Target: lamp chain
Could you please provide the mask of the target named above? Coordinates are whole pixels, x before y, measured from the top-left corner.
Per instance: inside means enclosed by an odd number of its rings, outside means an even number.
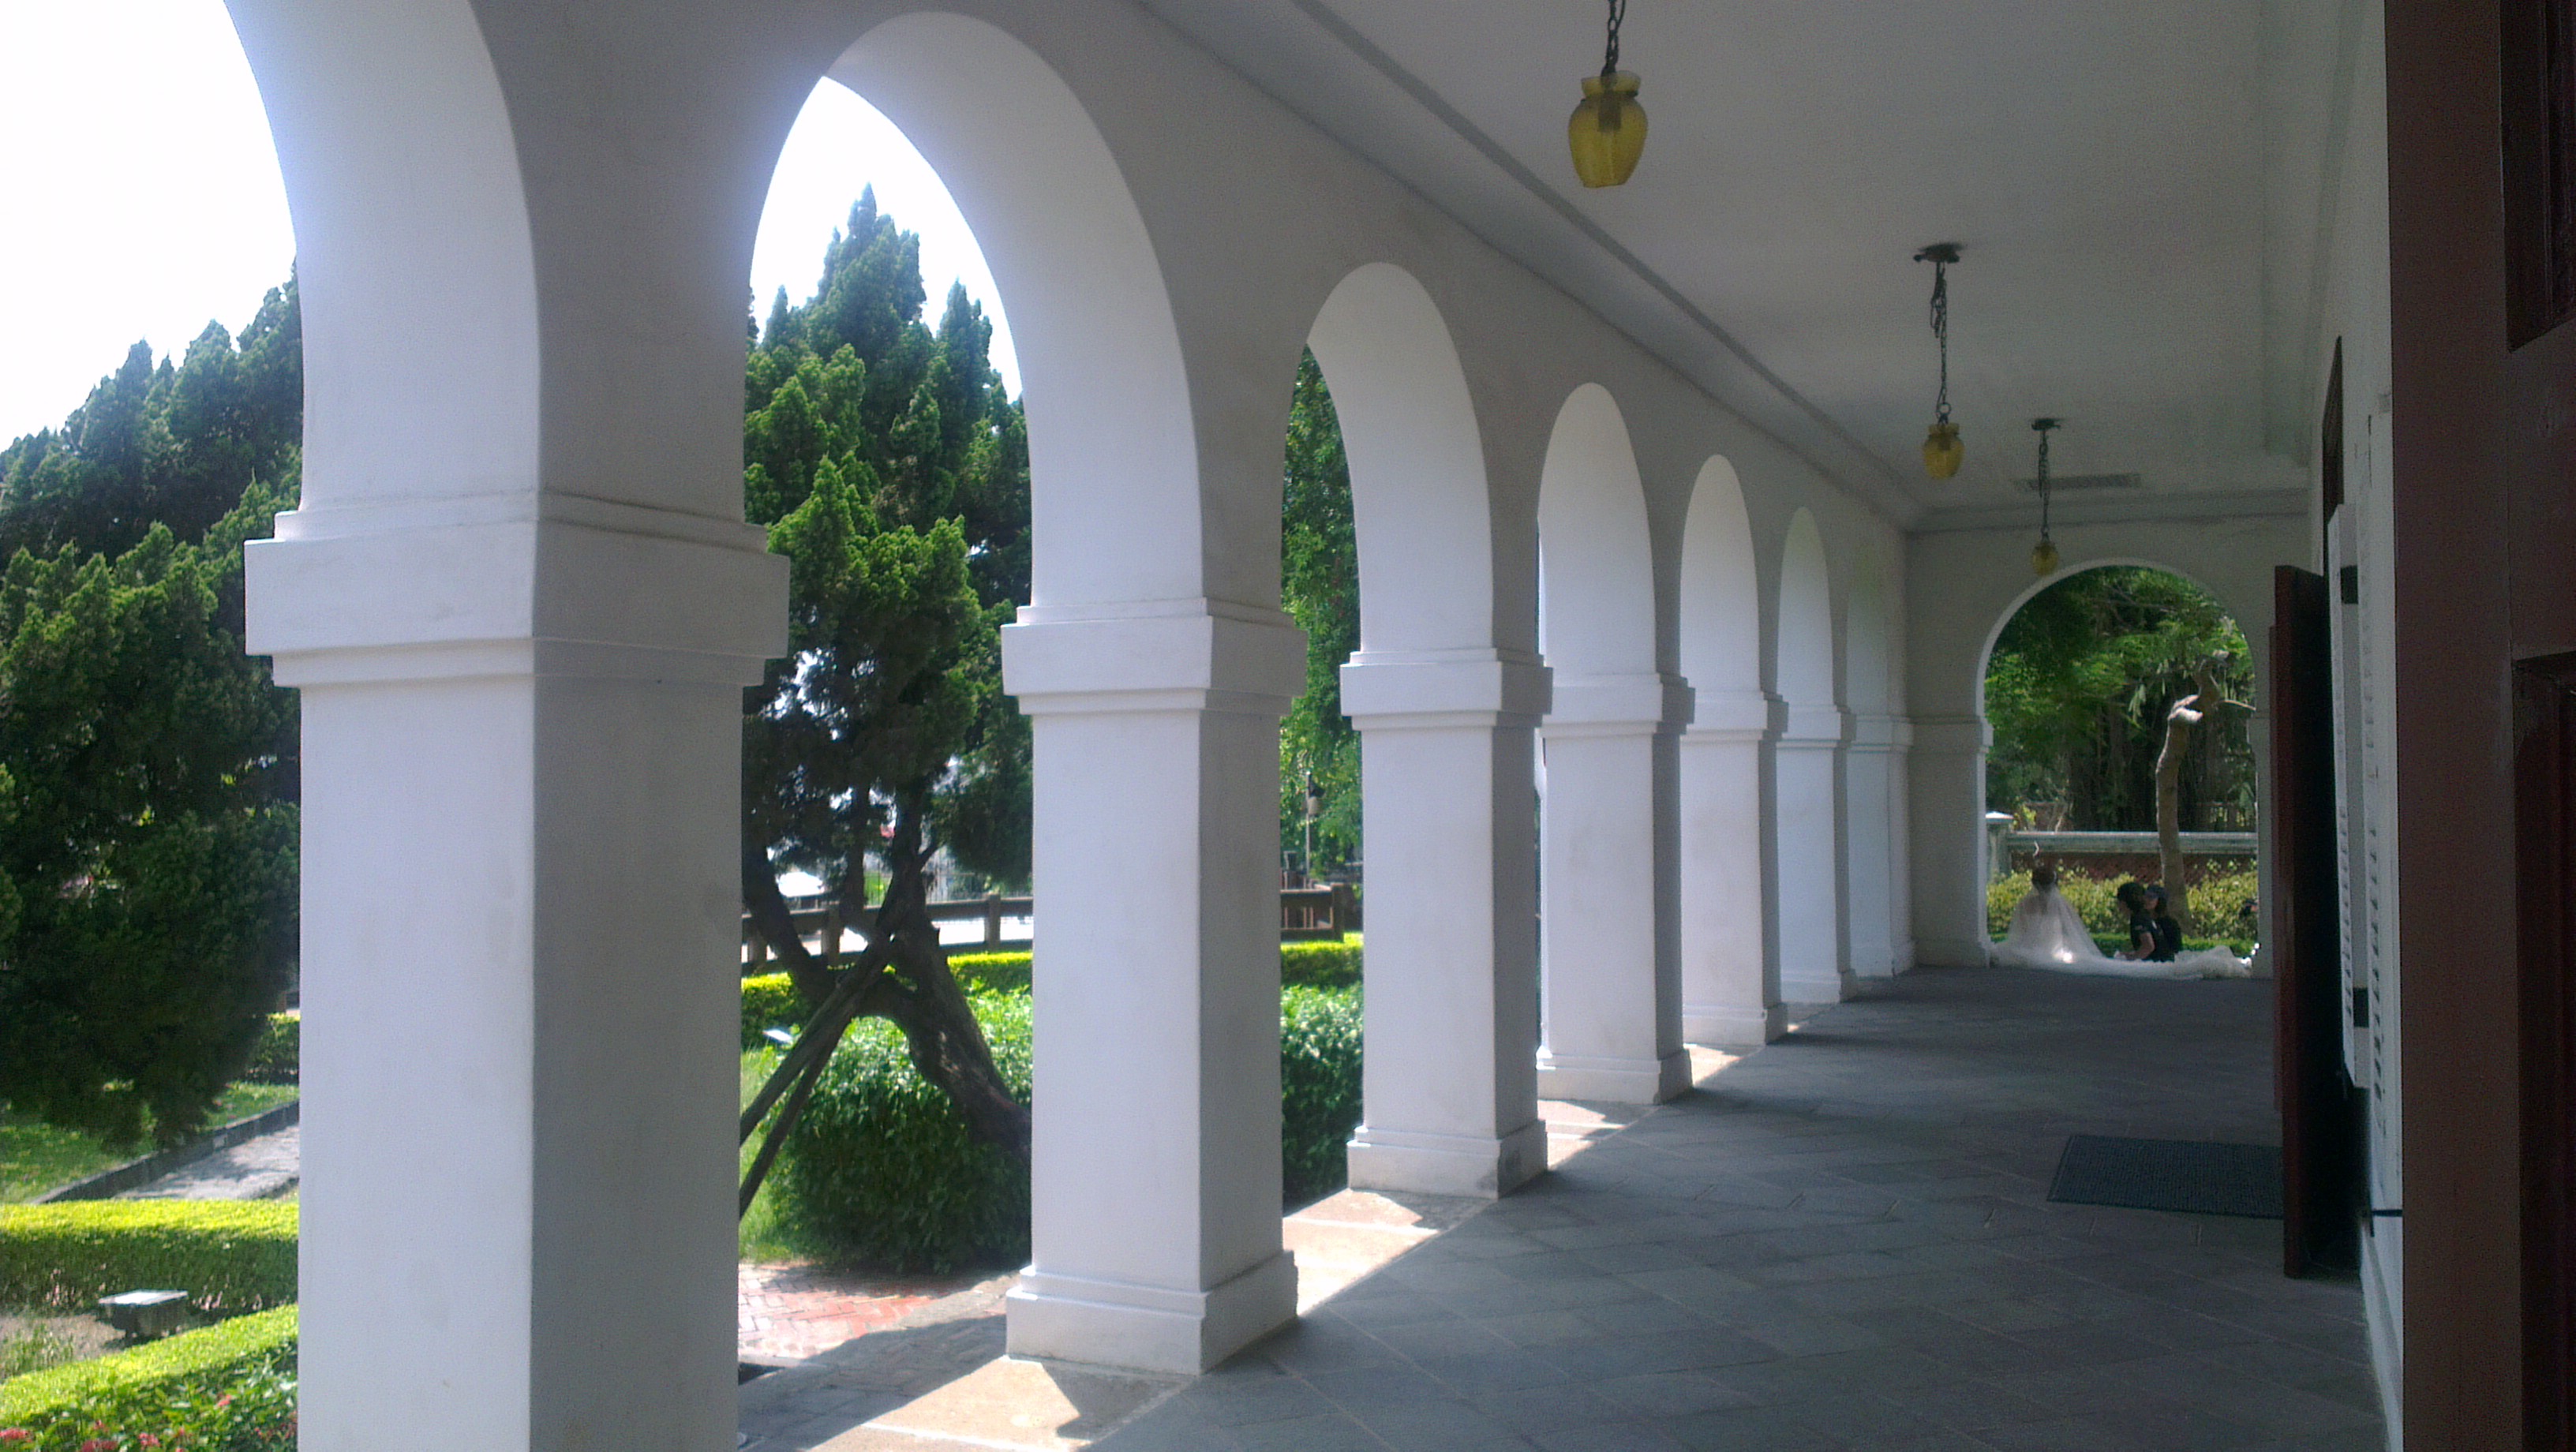
[[[1947,389],[1947,361],[1948,301],[1946,287],[1946,263],[1935,259],[1936,277],[1930,304],[1930,325],[1938,347],[1939,361],[1939,387],[1936,402],[1936,424],[1948,424],[1952,415]]]
[[[2040,437],[2037,465],[2037,486],[2042,502],[2042,543],[2050,541],[2050,508],[2051,498],[2049,464],[2050,460],[2050,425],[2042,424],[2039,429]]]
[[[1606,77],[1617,71],[1619,62],[1620,32],[1627,6],[1627,0],[1608,0],[1607,41],[1605,59],[1601,74]]]

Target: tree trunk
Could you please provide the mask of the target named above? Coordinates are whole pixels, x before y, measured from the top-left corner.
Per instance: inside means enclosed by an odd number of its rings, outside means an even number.
[[[743,1115],[739,1135],[747,1143],[773,1105],[785,1101],[740,1190],[738,1213],[746,1211],[846,1029],[859,1017],[886,1017],[904,1032],[915,1068],[958,1106],[974,1136],[1026,1166],[1030,1150],[1030,1111],[1009,1092],[968,1002],[954,978],[926,902],[928,858],[921,832],[922,800],[899,802],[886,851],[888,878],[883,902],[872,912],[866,905],[864,863],[843,881],[838,921],[857,925],[869,940],[865,951],[840,968],[804,948],[763,846],[746,839],[742,855],[742,890],[753,929],[789,975],[812,1015],[797,1042]]]
[[[2180,780],[2193,729],[2203,714],[2194,707],[2201,697],[2197,694],[2179,699],[2169,711],[2163,743],[2155,766],[2156,806],[2160,875],[2166,892],[2168,912],[2183,933],[2190,931],[2184,858],[2180,842]]]

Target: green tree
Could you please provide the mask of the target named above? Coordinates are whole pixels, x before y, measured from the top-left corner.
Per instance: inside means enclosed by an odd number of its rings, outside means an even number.
[[[147,1133],[167,1143],[193,1132],[243,1065],[292,970],[296,929],[297,719],[294,695],[272,685],[266,663],[242,654],[242,546],[294,502],[303,400],[299,310],[293,282],[272,292],[238,342],[211,324],[175,366],[139,343],[64,424],[0,448],[0,810],[0,1102],[123,1145]]]
[[[1308,352],[1299,362],[1289,422],[1283,476],[1282,605],[1308,636],[1307,685],[1284,719],[1281,734],[1281,848],[1284,861],[1295,861],[1312,875],[1348,867],[1361,851],[1360,739],[1341,709],[1338,668],[1359,648],[1359,581],[1350,480],[1335,408],[1315,358]],[[1311,862],[1306,857],[1309,812],[1314,813]]]
[[[746,1204],[846,1026],[860,1016],[885,1016],[903,1029],[914,1063],[957,1102],[981,1138],[1025,1157],[1028,1111],[1011,1093],[953,976],[926,907],[931,859],[942,846],[965,868],[1005,882],[1027,877],[1028,733],[1000,688],[997,630],[1026,592],[1029,571],[1025,426],[989,362],[990,324],[960,290],[952,290],[937,332],[923,325],[917,238],[877,211],[871,190],[830,245],[818,291],[801,307],[779,295],[749,361],[745,454],[746,508],[791,563],[791,650],[746,697],[743,889],[755,929],[788,970],[813,1012],[806,1031],[742,1120],[746,1139],[780,1101],[786,1103],[743,1188]],[[854,962],[803,949],[775,876],[782,867],[812,872],[869,944]],[[868,902],[870,861],[883,867],[883,897]]]
[[[2139,567],[2107,567],[2074,574],[2031,597],[2001,631],[1988,666],[1984,700],[1995,737],[1987,772],[1989,810],[2013,812],[2040,803],[2063,804],[2068,827],[2095,830],[2154,830],[2158,824],[2158,760],[2167,742],[2169,714],[2176,702],[2209,689],[2225,698],[2248,699],[2251,659],[2242,633],[2215,598],[2177,575]],[[2253,761],[2243,712],[2209,719],[2171,764],[2178,820],[2184,829],[2231,827],[2248,821],[2254,802]]]
[[[0,559],[22,548],[49,555],[65,545],[113,557],[132,549],[157,524],[184,543],[196,540],[232,510],[254,479],[284,480],[298,468],[303,397],[300,309],[293,281],[269,293],[237,344],[219,324],[210,323],[176,364],[137,342],[120,368],[103,379],[61,428],[23,437],[0,451]]]
[[[161,524],[116,559],[67,546],[47,557],[20,550],[0,579],[0,970],[0,1100],[123,1145],[148,1130],[165,1144],[194,1131],[244,1064],[293,967],[297,881],[295,704],[243,650],[238,630],[242,541],[265,531],[285,495],[257,485],[196,544],[182,544]]]

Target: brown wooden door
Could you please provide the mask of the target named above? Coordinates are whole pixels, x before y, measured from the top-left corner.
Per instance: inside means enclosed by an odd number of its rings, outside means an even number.
[[[2324,577],[2293,566],[2276,567],[2270,672],[2273,869],[2268,932],[2276,981],[2276,1090],[2283,1121],[2284,1269],[2296,1277],[2317,1266],[2349,1267],[2355,1263],[2359,1154],[2351,1088],[2342,1059],[2345,1028],[2338,923],[2332,674],[2328,587]]]
[[[2570,983],[2576,968],[2576,653],[2518,662],[2514,674],[2520,1068],[2521,1072],[2522,1260],[2526,1448],[2556,1451],[2576,1447],[2576,1183],[2576,986]]]

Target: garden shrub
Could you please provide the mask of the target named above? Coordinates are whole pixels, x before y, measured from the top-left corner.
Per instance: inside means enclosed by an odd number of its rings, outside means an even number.
[[[1338,1189],[1347,1183],[1346,1143],[1362,1119],[1362,1014],[1359,994],[1351,990],[1293,987],[1283,990],[1281,1054],[1283,1193],[1288,1204],[1302,1203]]]
[[[140,1289],[184,1290],[199,1311],[233,1314],[282,1305],[296,1300],[298,1213],[294,1203],[142,1200],[0,1207],[0,1305],[87,1310],[99,1296]]]
[[[1353,934],[1340,941],[1308,941],[1282,944],[1282,979],[1285,986],[1325,989],[1357,989],[1362,983],[1362,945],[1359,935]]]
[[[839,1045],[776,1170],[781,1212],[796,1236],[830,1258],[897,1270],[947,1272],[966,1265],[1020,1263],[1030,1247],[1028,1178],[996,1150],[973,1140],[962,1112],[914,1069],[899,1028],[872,1018],[856,1023]],[[973,1003],[1001,1074],[1025,1103],[1030,1083],[1029,1002],[1023,995],[981,995]]]
[[[805,1022],[810,1011],[796,991],[788,974],[780,972],[743,979],[741,986],[741,1046],[747,1051],[767,1046],[766,1030],[773,1027],[795,1030]]]
[[[271,1013],[242,1078],[248,1082],[291,1085],[300,1083],[300,1011]]]
[[[962,988],[970,995],[1012,993],[1026,994],[1030,989],[1032,953],[1023,951],[953,954],[949,958],[950,970]]]
[[[779,1215],[793,1239],[830,1259],[907,1272],[944,1272],[971,1265],[1013,1265],[1026,1259],[1029,1245],[1028,1181],[1000,1153],[973,1141],[962,1114],[915,1071],[899,1030],[882,1020],[857,1023],[839,1048],[774,1174]],[[1290,1201],[1314,1198],[1345,1182],[1344,1145],[1360,1118],[1361,1018],[1357,991],[1295,987],[1282,994],[1283,1188]],[[1030,1009],[1025,993],[979,994],[973,1002],[1001,1072],[1025,1101],[1030,1085]]]
[[[200,1452],[245,1452],[256,1448],[294,1447],[297,1308],[290,1306],[245,1316],[107,1357],[17,1377],[0,1384],[0,1447],[17,1452],[126,1452],[149,1446],[190,1448]]]
[[[1295,942],[1282,944],[1282,986],[1339,989],[1359,987],[1362,976],[1362,942],[1359,934],[1352,934],[1342,941]],[[794,1030],[804,1023],[810,1012],[794,989],[788,975],[782,972],[746,978],[742,983],[742,1046],[746,1051],[766,1045],[765,1031],[773,1027]],[[971,997],[999,994],[1025,994],[1030,991],[1032,954],[1028,951],[951,954],[948,965],[961,988]]]

